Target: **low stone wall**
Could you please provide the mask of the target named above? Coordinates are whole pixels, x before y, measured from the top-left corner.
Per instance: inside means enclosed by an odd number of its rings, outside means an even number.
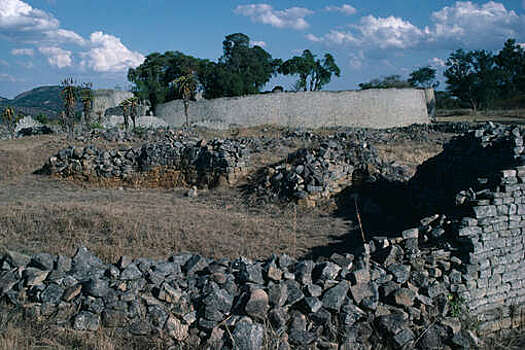
[[[233,184],[247,173],[247,160],[249,153],[244,145],[238,142],[230,140],[213,140],[208,143],[203,140],[185,140],[176,138],[168,142],[147,143],[138,148],[126,147],[110,150],[101,149],[91,145],[80,147],[71,146],[60,151],[49,159],[40,171],[47,174],[67,178],[77,178],[85,180],[91,180],[110,179],[137,182],[164,184],[168,185],[165,181],[171,181],[170,186],[194,185],[214,187],[218,184]]]
[[[223,98],[190,102],[189,111],[189,120],[192,125],[202,126],[221,129],[240,126],[245,127],[271,124],[292,127],[309,127],[313,128],[345,126],[352,127],[385,128],[406,126],[416,123],[424,124],[431,122],[428,115],[425,90],[419,89],[372,89],[362,91],[316,92],[278,93],[254,95],[232,98]],[[155,114],[165,120],[172,126],[182,126],[186,120],[182,101],[177,100],[156,106]]]

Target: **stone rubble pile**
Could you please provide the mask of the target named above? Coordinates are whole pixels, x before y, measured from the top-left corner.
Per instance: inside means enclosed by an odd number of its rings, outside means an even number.
[[[117,149],[106,150],[90,145],[83,147],[71,146],[58,152],[47,161],[42,170],[45,173],[66,178],[73,177],[88,179],[96,177],[106,178],[129,179],[135,176],[145,175],[158,168],[167,169],[181,172],[187,184],[199,185],[232,184],[246,174],[247,170],[249,153],[244,144],[234,140],[224,139],[214,139],[208,143],[204,140],[199,141],[174,137],[171,142],[167,141],[152,143],[147,143],[139,147],[122,146]]]
[[[375,148],[368,142],[356,142],[356,138],[348,138],[347,134],[341,133],[334,136],[322,138],[319,147],[302,148],[288,155],[287,159],[277,164],[262,169],[254,178],[254,191],[260,198],[274,200],[289,200],[312,201],[330,197],[339,192],[344,188],[349,186],[375,182],[380,178],[388,178],[393,181],[397,180],[408,179],[407,169],[384,163],[379,157]]]
[[[403,232],[402,237],[393,240],[377,237],[367,247],[370,253],[335,255],[323,260],[296,260],[286,255],[273,256],[263,261],[253,261],[245,258],[212,260],[188,253],[175,254],[165,261],[122,258],[115,264],[105,264],[85,248],[80,248],[73,258],[42,253],[30,256],[8,251],[1,261],[0,294],[2,299],[25,308],[27,314],[36,319],[53,315],[53,320],[59,325],[82,331],[95,331],[101,327],[114,328],[127,334],[147,336],[156,335],[165,338],[167,345],[182,345],[188,348],[231,349],[260,349],[265,346],[282,349],[308,347],[314,349],[370,349],[374,346],[389,344],[394,348],[445,349],[448,345],[466,349],[475,336],[462,328],[458,308],[451,296],[461,276],[457,269],[460,261],[449,262],[450,253],[442,249],[421,251],[418,246],[418,229]]]

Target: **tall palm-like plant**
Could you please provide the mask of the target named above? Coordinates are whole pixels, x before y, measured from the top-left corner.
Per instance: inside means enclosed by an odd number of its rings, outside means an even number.
[[[133,123],[133,129],[136,129],[136,119],[138,115],[138,109],[139,103],[138,98],[134,96],[124,100],[120,103],[123,113],[125,127],[127,131],[129,127],[129,120],[130,116]]]
[[[121,101],[120,104],[119,104],[122,109],[124,120],[125,129],[128,130],[129,128],[129,121],[130,111],[130,107],[128,99]]]
[[[198,83],[193,72],[190,72],[186,74],[179,77],[172,82],[174,86],[178,89],[179,93],[182,98],[184,106],[185,117],[186,119],[185,126],[189,126],[189,113],[188,115],[189,108],[189,104],[190,100],[194,97],[197,87]]]
[[[65,79],[61,83],[61,95],[63,102],[64,107],[62,117],[63,115],[63,127],[68,133],[69,138],[72,139],[74,130],[75,110],[77,105],[78,95],[78,88],[74,79],[70,77]]]
[[[4,123],[12,138],[14,138],[15,135],[16,125],[19,119],[16,115],[15,110],[11,107],[7,106],[0,117],[0,120]]]
[[[80,101],[81,101],[83,107],[84,119],[85,124],[88,128],[91,123],[91,113],[93,109],[94,95],[92,88],[92,83],[83,83],[79,88]]]

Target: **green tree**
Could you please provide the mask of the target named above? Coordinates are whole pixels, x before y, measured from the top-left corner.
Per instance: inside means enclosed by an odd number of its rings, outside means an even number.
[[[447,90],[454,96],[461,100],[470,104],[471,108],[475,111],[480,108],[488,108],[497,96],[498,86],[497,87],[498,73],[495,67],[495,60],[494,55],[485,50],[479,50],[466,52],[461,48],[450,54],[446,64],[447,68],[444,73],[447,84]]]
[[[189,116],[188,112],[189,108],[189,103],[192,98],[194,98],[196,91],[198,83],[193,72],[188,73],[179,77],[173,81],[174,86],[176,87],[182,97],[184,105],[185,118],[186,120],[184,125],[189,126]]]
[[[49,119],[47,115],[43,113],[39,113],[35,118],[35,120],[42,124],[47,124],[49,121]]]
[[[151,102],[152,106],[165,102],[168,94],[168,85],[166,81],[165,74],[168,68],[167,60],[166,56],[159,53],[152,53],[146,57],[145,61],[138,67],[134,69],[131,67],[128,71],[128,80],[134,84],[132,91],[141,99],[147,99]]]
[[[223,55],[217,63],[211,62],[202,62],[197,72],[197,76],[204,89],[204,97],[209,98],[240,96],[259,93],[261,89],[270,79],[276,72],[281,60],[274,60],[271,55],[259,46],[250,47],[250,40],[247,35],[240,33],[236,33],[226,36],[223,42]]]
[[[429,66],[425,66],[417,69],[410,73],[410,78],[408,79],[408,83],[415,87],[430,88],[435,88],[440,84],[436,79],[436,69]]]
[[[503,47],[495,57],[495,61],[499,74],[500,96],[504,98],[512,97],[521,94],[525,94],[525,51],[523,47],[517,44],[514,39],[508,39],[505,43]]]
[[[332,55],[328,53],[325,54],[323,59],[317,59],[308,49],[303,51],[302,56],[295,56],[281,64],[278,70],[282,75],[297,75],[298,79],[294,86],[297,90],[310,91],[318,91],[331,81],[332,75],[339,77],[341,72]]]
[[[378,89],[399,88],[408,88],[413,87],[412,84],[407,81],[402,79],[400,75],[391,75],[380,79],[377,78],[365,83],[360,83],[359,86],[361,90],[372,89]]]

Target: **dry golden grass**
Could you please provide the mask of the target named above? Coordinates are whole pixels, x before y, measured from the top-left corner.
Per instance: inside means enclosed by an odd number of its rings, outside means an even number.
[[[141,337],[123,336],[122,334],[110,329],[100,329],[96,332],[80,332],[54,325],[51,321],[44,318],[36,318],[24,314],[24,310],[3,304],[0,304],[0,350],[68,350],[72,349],[79,350],[108,350],[127,349],[140,350],[147,349],[158,350],[165,349],[162,339],[158,337]]]
[[[415,174],[416,167],[428,159],[435,156],[440,153],[443,149],[442,145],[437,143],[429,143],[407,142],[408,141],[394,144],[382,144],[376,145],[380,156],[384,160],[388,162],[396,162],[408,166],[411,171],[411,175]]]

